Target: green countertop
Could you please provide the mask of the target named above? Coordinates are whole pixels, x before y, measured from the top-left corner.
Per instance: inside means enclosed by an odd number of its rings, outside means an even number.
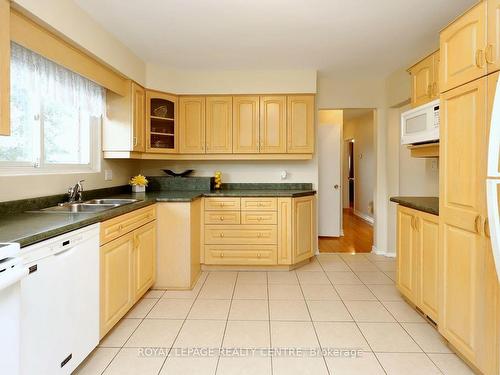
[[[96,223],[115,217],[158,202],[189,202],[204,196],[211,197],[239,196],[244,197],[295,197],[315,194],[315,190],[298,190],[263,189],[259,190],[186,191],[155,191],[143,193],[114,194],[100,197],[101,198],[133,198],[139,201],[97,213],[57,213],[25,212],[0,215],[0,242],[17,242],[23,247],[84,227]]]
[[[391,197],[390,200],[403,206],[417,210],[429,213],[435,215],[439,215],[439,197],[406,197],[398,196],[396,197]]]

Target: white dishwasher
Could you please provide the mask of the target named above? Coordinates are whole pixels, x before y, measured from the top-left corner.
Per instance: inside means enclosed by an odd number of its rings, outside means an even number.
[[[24,263],[29,268],[29,275],[21,281],[21,375],[37,374],[41,375],[70,374],[98,344],[99,340],[99,224],[95,224],[22,249],[21,253]]]

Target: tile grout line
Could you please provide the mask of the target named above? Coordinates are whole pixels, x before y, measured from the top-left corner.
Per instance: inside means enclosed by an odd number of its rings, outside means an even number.
[[[271,321],[270,302],[270,292],[269,277],[269,273],[267,270],[266,274],[267,290],[267,300],[268,320],[269,340],[270,365],[271,371],[271,375],[274,375],[273,361],[272,348],[273,348],[272,343]],[[294,272],[295,274],[295,271],[288,271],[290,272]]]
[[[188,312],[187,313],[175,337],[174,338],[166,356],[163,362],[158,371],[157,375],[159,375],[162,371],[170,354],[179,335],[182,330],[187,319],[200,293],[208,278],[209,274],[207,274],[193,300]],[[198,279],[197,283],[200,280]]]
[[[368,340],[360,328],[357,321],[356,321],[347,307],[344,300],[333,283],[328,277],[325,272],[320,260],[318,258],[318,261],[322,269],[330,283],[335,290],[339,296],[341,301],[345,308],[347,310],[358,330],[364,339],[371,351],[374,357],[377,361],[378,364],[379,362],[380,367],[385,374],[387,374],[387,372],[380,361]],[[341,259],[354,274],[355,274],[351,267],[349,265],[343,258],[339,256]],[[365,285],[361,279],[359,280]],[[375,295],[374,297],[378,300],[378,299]]]
[[[219,349],[223,350],[222,349],[224,342],[225,337],[228,323],[229,321],[229,317],[231,310],[233,300],[238,280],[239,274],[239,272],[236,272],[236,279],[234,282],[232,293],[230,301],[229,307],[226,318],[223,332],[221,342],[219,346]],[[219,367],[220,359],[221,357],[219,352],[219,354],[217,360],[217,362],[214,375],[217,375],[218,370],[219,372]]]

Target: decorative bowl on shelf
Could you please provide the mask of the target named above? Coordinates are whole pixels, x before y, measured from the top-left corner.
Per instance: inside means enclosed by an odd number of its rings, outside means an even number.
[[[194,170],[190,169],[184,171],[179,173],[173,171],[168,169],[163,169],[164,172],[168,175],[174,177],[186,177],[190,175]]]
[[[157,107],[153,110],[153,114],[154,116],[166,118],[168,110],[166,105],[165,105]]]

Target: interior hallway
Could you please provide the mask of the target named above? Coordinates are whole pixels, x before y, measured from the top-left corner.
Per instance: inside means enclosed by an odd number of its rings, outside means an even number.
[[[340,237],[319,237],[319,248],[320,252],[331,253],[335,252],[352,253],[368,253],[372,251],[373,239],[373,227],[364,220],[355,215],[351,208],[345,208],[343,215],[343,226],[344,236]]]

